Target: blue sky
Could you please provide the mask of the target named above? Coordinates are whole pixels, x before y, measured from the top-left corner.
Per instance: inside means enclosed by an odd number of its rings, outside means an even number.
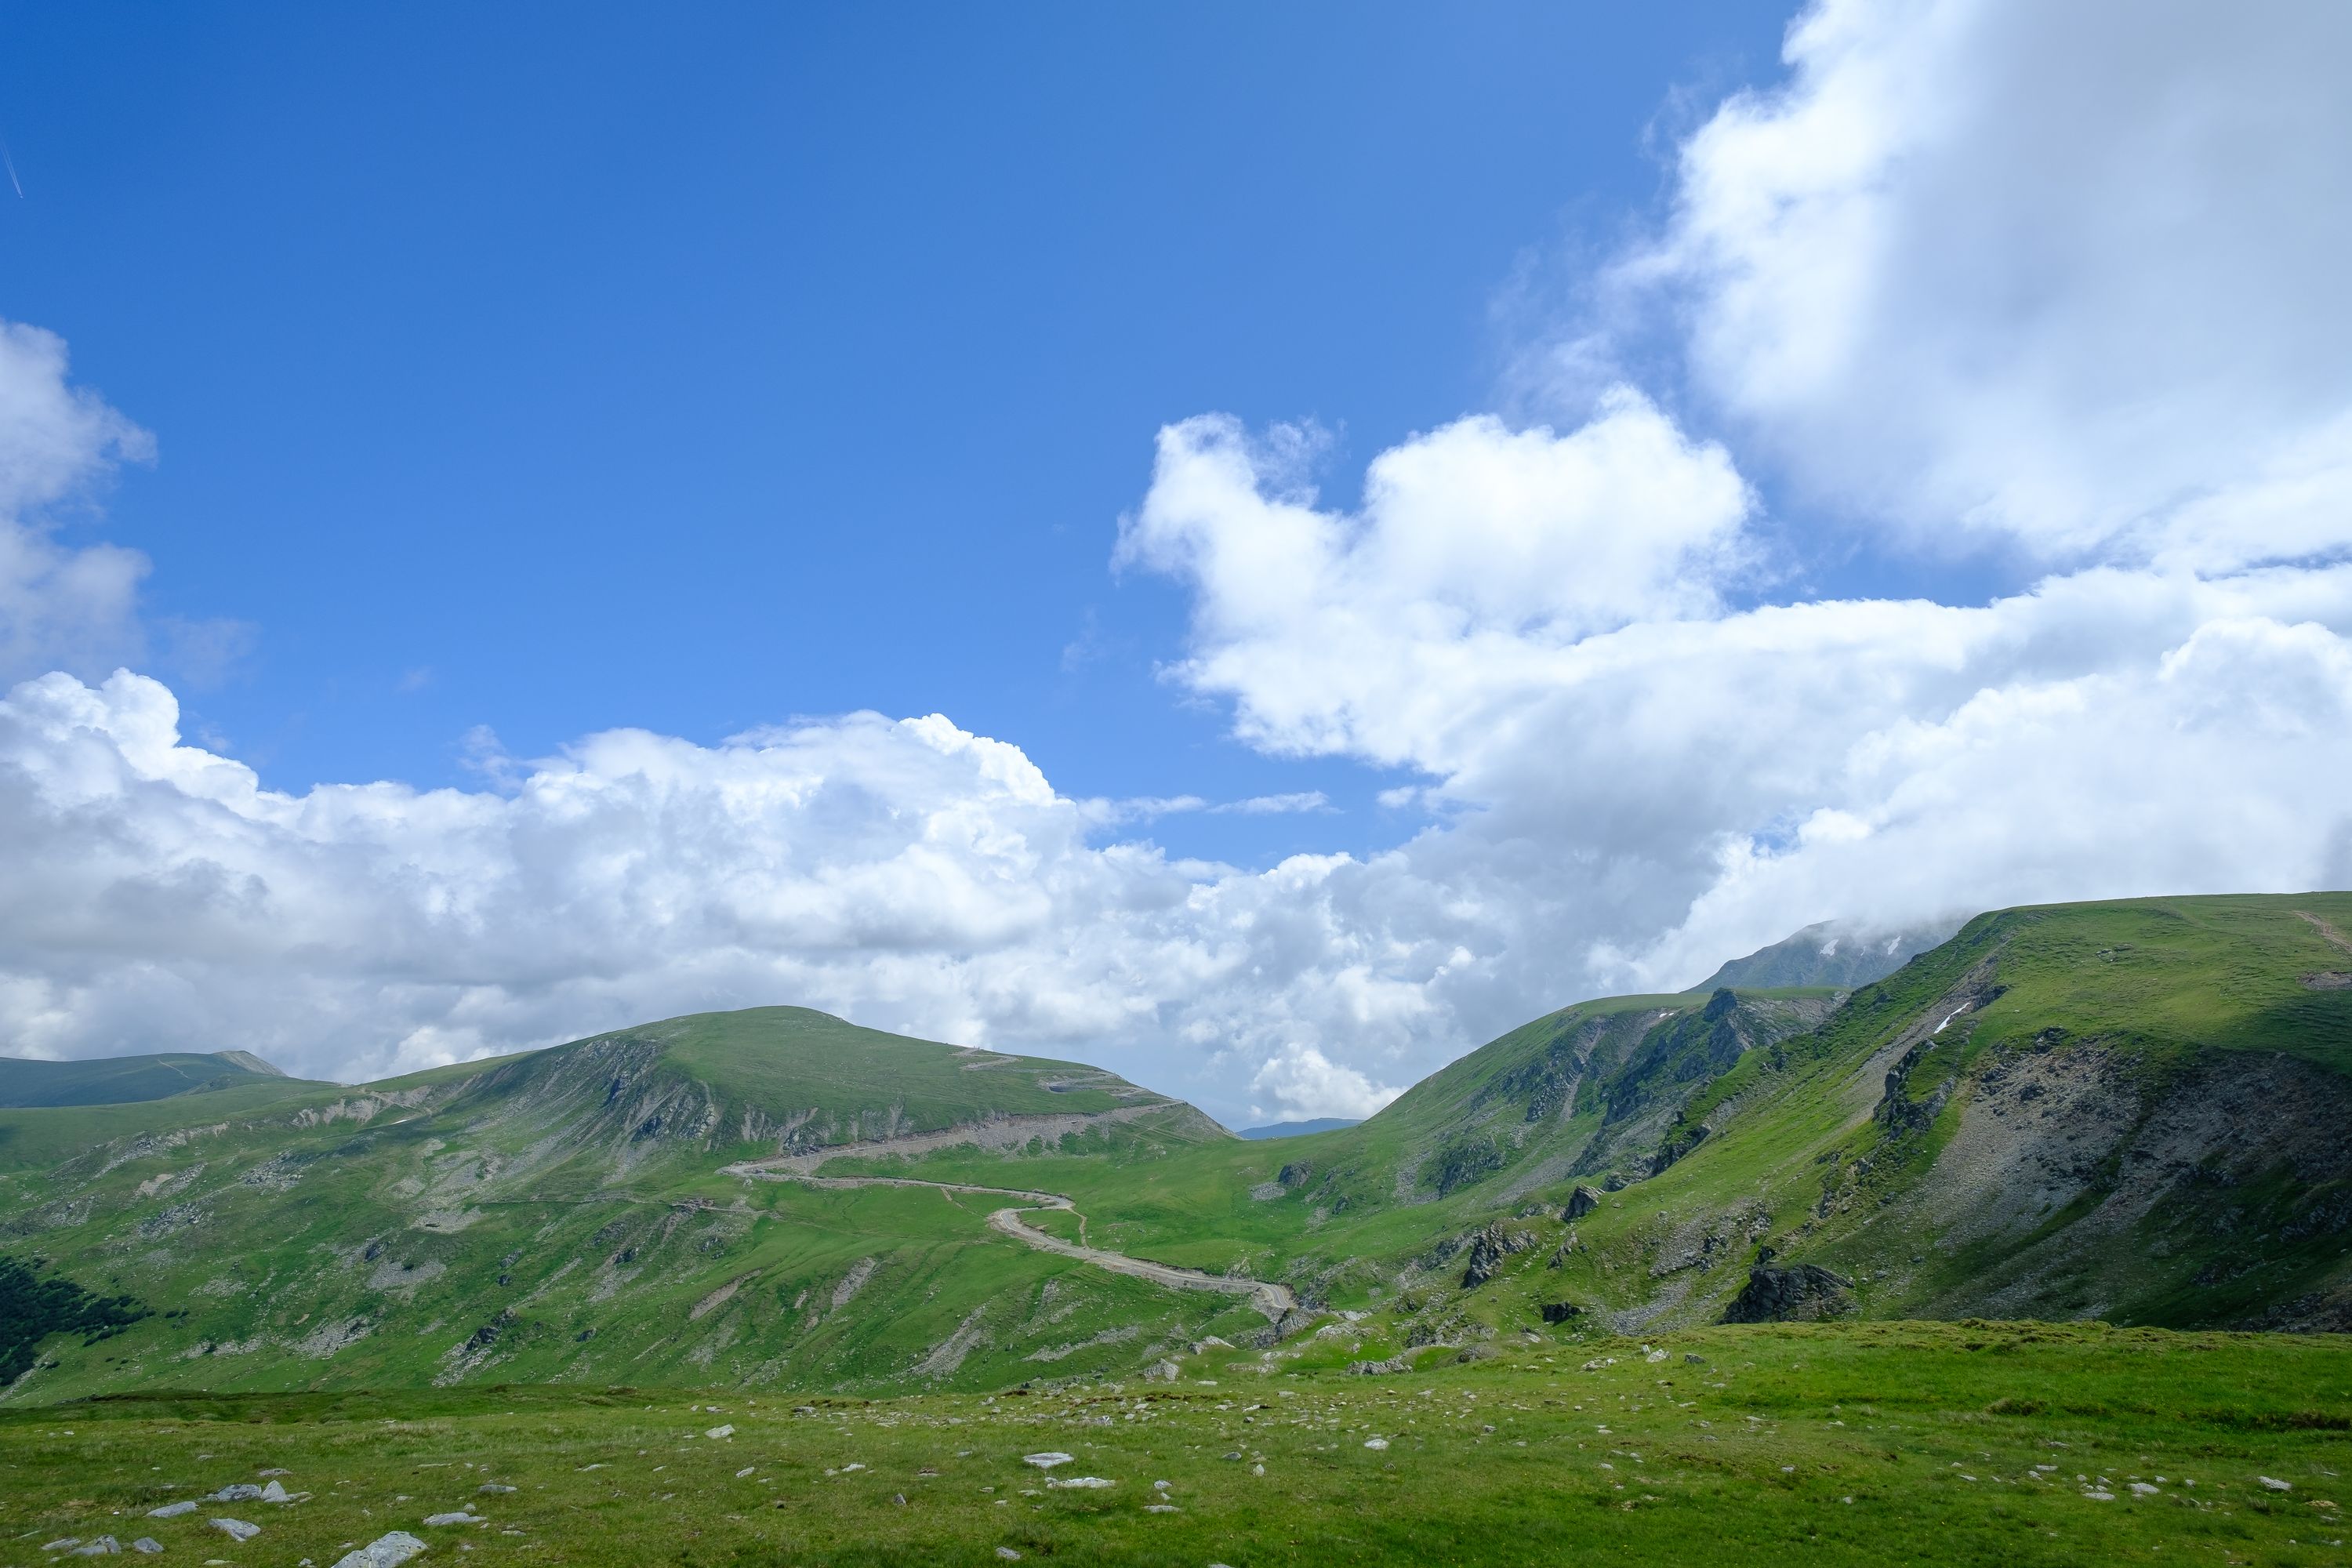
[[[0,194],[0,1051],[52,1058],[233,1047],[350,1081],[712,1008],[799,1002],[904,1032],[1104,1063],[1232,1121],[1370,1111],[1463,1050],[1580,997],[1672,989],[1820,920],[1883,931],[2027,901],[2352,886],[2352,312],[2339,277],[2352,245],[2352,10],[2329,0],[1814,0],[1775,6],[53,7],[0,13],[0,130],[24,195]],[[1321,792],[1325,811],[1208,808]]]
[[[0,25],[0,119],[26,196],[0,204],[9,314],[67,338],[79,378],[156,435],[157,461],[121,475],[104,531],[151,554],[154,614],[245,622],[251,649],[222,676],[184,671],[187,722],[285,788],[359,777],[467,783],[463,736],[483,724],[522,757],[624,723],[706,740],[803,713],[944,711],[980,733],[1014,737],[1066,793],[1222,798],[1322,788],[1342,816],[1189,816],[1155,829],[1182,851],[1259,860],[1290,848],[1357,847],[1400,831],[1369,799],[1390,771],[1265,756],[1231,742],[1215,706],[1181,700],[1153,672],[1181,651],[1184,600],[1171,584],[1108,569],[1118,517],[1140,500],[1157,428],[1204,409],[1327,426],[1335,494],[1383,447],[1487,404],[1509,352],[1513,279],[1610,237],[1658,198],[1678,89],[1701,104],[1774,65],[1785,13],[1773,5],[1097,7],[160,7],[12,8]]]

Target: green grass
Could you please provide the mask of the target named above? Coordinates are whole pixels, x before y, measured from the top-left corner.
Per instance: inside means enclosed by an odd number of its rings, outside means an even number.
[[[273,1073],[258,1071],[226,1056],[173,1053],[76,1061],[48,1061],[0,1058],[0,1107],[22,1108],[82,1106],[146,1101],[260,1081],[285,1081]]]
[[[1437,1351],[1408,1375],[1364,1379],[1330,1372],[1339,1346],[1203,1357],[1176,1386],[1093,1380],[1025,1394],[927,1395],[879,1402],[668,1390],[503,1387],[277,1396],[121,1398],[0,1415],[0,1568],[42,1561],[43,1542],[152,1533],[178,1561],[331,1563],[350,1544],[404,1528],[484,1564],[1000,1563],[1000,1548],[1034,1562],[1201,1564],[1686,1563],[2339,1563],[2345,1430],[2352,1424],[2352,1345],[2344,1341],[1961,1322],[1704,1330],[1643,1342],[1554,1335],[1465,1365]],[[160,1521],[145,1510],[274,1468],[309,1500],[286,1507],[244,1501]],[[1075,1456],[1049,1474],[1109,1479],[1107,1489],[1050,1489],[1021,1456],[1050,1449]],[[201,1521],[216,1513],[260,1523],[263,1534],[238,1549]],[[471,1505],[486,1524],[426,1528],[423,1517]]]
[[[2303,976],[2352,965],[2304,912],[2352,930],[2352,895],[2047,906],[1990,914],[1836,1008],[1817,990],[1605,999],[1548,1014],[1452,1065],[1358,1128],[1265,1142],[1223,1138],[1186,1108],[1091,1068],[901,1039],[795,1008],[678,1018],[507,1060],[444,1068],[358,1089],[273,1080],[138,1104],[0,1111],[0,1253],[42,1258],[86,1290],[141,1299],[156,1315],[95,1346],[58,1337],[8,1402],[36,1403],[132,1387],[259,1392],[485,1382],[686,1384],[852,1394],[984,1389],[1027,1378],[1129,1374],[1207,1332],[1239,1341],[1263,1325],[1243,1304],[1162,1289],[1027,1250],[984,1226],[998,1199],[898,1189],[826,1190],[722,1175],[730,1160],[998,1117],[1141,1108],[1147,1115],[1000,1151],[955,1146],[917,1158],[836,1158],[824,1169],[1066,1193],[1080,1214],[1034,1216],[1058,1236],[1174,1264],[1286,1281],[1314,1306],[1370,1313],[1364,1360],[1433,1337],[1458,1343],[1538,1326],[1542,1306],[1565,1300],[1622,1332],[1681,1331],[1718,1320],[1765,1247],[1853,1278],[1855,1312],[1879,1320],[2002,1312],[2188,1327],[2257,1324],[2285,1305],[2345,1297],[2352,1182],[2340,1136],[2287,1148],[2263,1141],[2290,1106],[2255,1105],[2209,1164],[2171,1173],[2162,1203],[2119,1217],[2107,1205],[2134,1167],[2125,1142],[2082,1152],[2089,1184],[2019,1228],[1949,1237],[1955,1143],[1980,1078],[2007,1063],[2101,1059],[2137,1097],[2119,1136],[2246,1073],[2291,1066],[2306,1106],[2344,1093],[2352,990],[2312,989]],[[1923,1125],[1900,1132],[1873,1118],[1891,1051],[1914,1037],[1931,1041],[1904,1090]],[[1491,1223],[1532,1242],[1482,1287],[1465,1287],[1461,1238]],[[1570,1190],[1612,1173],[1634,1178],[1572,1229],[1557,1217]],[[1710,1135],[1653,1175],[1655,1150],[1703,1122]],[[1968,984],[1990,999],[1927,1037]],[[1723,1071],[1725,1027],[1749,1047]]]

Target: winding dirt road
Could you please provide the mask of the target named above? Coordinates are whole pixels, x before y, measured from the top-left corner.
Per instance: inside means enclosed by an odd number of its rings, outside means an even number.
[[[1066,1195],[1038,1191],[878,1176],[821,1177],[804,1169],[805,1155],[770,1161],[743,1162],[723,1168],[721,1173],[749,1180],[788,1181],[822,1188],[887,1186],[935,1189],[945,1194],[960,1194],[1023,1199],[1024,1203],[995,1209],[986,1217],[989,1227],[1032,1248],[1076,1259],[1105,1269],[1175,1289],[1203,1290],[1248,1298],[1260,1312],[1274,1321],[1300,1307],[1297,1294],[1286,1285],[1236,1276],[1215,1275],[1139,1258],[1114,1251],[1066,1241],[1024,1222],[1022,1213],[1046,1208],[1076,1214],[1073,1201]]]

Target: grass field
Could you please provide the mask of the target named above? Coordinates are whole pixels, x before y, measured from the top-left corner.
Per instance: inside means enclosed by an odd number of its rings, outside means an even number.
[[[1442,1349],[1403,1375],[1347,1376],[1338,1335],[1282,1350],[1204,1355],[1176,1385],[1083,1379],[1022,1391],[864,1401],[672,1391],[494,1386],[385,1394],[123,1397],[0,1413],[0,1568],[57,1559],[56,1541],[153,1536],[172,1562],[320,1565],[395,1528],[426,1538],[433,1556],[523,1565],[1095,1562],[1209,1565],[1355,1563],[2331,1563],[2345,1561],[2339,1473],[2352,1449],[2352,1342],[2340,1336],[2260,1336],[1966,1322],[1711,1328],[1644,1343],[1557,1332],[1465,1364]],[[146,1510],[276,1471],[301,1501],[212,1504],[162,1521]],[[240,1546],[205,1522],[219,1515],[262,1527]],[[426,1527],[425,1516],[466,1510],[481,1522]],[[1047,1470],[1023,1460],[1046,1451],[1071,1456]]]

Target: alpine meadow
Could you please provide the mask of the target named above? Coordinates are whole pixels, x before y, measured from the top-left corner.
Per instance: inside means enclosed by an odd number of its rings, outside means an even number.
[[[0,22],[0,1568],[126,1554],[204,1568],[1525,1565],[2327,1566],[2352,1558],[2352,10],[2320,0],[1693,0],[1667,6],[646,6],[642,0],[176,11],[95,0]]]

